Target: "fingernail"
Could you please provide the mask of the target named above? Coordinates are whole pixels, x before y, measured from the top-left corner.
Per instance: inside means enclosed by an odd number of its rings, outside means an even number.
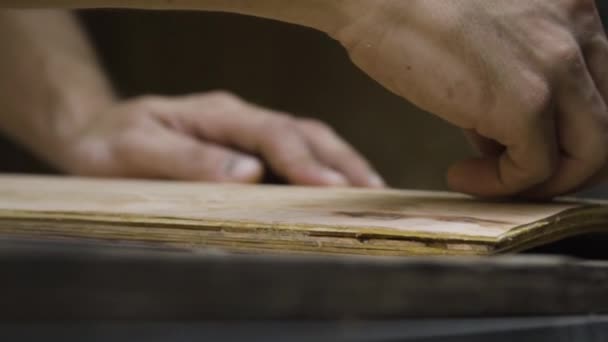
[[[344,176],[339,173],[332,170],[324,170],[321,175],[321,177],[324,183],[331,186],[345,186],[349,185],[347,180]]]
[[[386,184],[385,182],[379,175],[375,174],[369,178],[369,184],[371,187],[378,188],[382,188],[386,186]]]
[[[259,161],[253,158],[244,156],[234,157],[229,163],[229,169],[228,171],[230,178],[237,180],[245,180],[253,178],[257,176],[261,169],[261,165]]]

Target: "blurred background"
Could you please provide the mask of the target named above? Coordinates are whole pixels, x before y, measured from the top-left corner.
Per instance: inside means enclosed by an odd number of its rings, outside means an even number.
[[[122,96],[129,97],[146,94],[181,94],[218,89],[230,90],[248,101],[302,116],[318,118],[328,123],[367,157],[392,186],[404,188],[444,189],[444,173],[451,162],[472,154],[461,132],[385,90],[356,68],[349,60],[343,48],[324,34],[305,28],[263,19],[220,13],[133,11],[120,10],[79,11],[79,16],[95,45],[109,76]],[[0,142],[0,172],[53,172],[49,168],[22,149],[6,140]],[[607,10],[608,5],[600,1],[598,5]]]

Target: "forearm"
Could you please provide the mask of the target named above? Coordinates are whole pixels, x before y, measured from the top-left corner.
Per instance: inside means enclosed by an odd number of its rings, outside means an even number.
[[[292,23],[310,27],[326,32],[331,33],[351,19],[352,9],[365,1],[351,0],[9,0],[0,2],[0,7],[11,8],[113,8],[166,9],[195,10],[228,12],[263,17]]]
[[[0,44],[2,52],[0,58],[0,128],[2,132],[51,162],[61,163],[59,149],[66,144],[74,130],[80,129],[89,116],[101,110],[114,101],[111,88],[98,66],[95,55],[74,19],[67,11],[37,10],[23,11],[13,10],[0,11]]]

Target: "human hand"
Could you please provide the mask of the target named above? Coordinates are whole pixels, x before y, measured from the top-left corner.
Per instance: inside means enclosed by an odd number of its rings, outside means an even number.
[[[481,196],[523,195],[537,197],[547,197],[573,191],[589,182],[606,163],[608,155],[608,44],[593,0],[538,0],[516,1],[493,0],[409,1],[388,0],[344,2],[352,19],[330,34],[344,45],[355,63],[375,79],[392,91],[455,125],[471,132],[476,145],[485,153],[482,157],[457,162],[448,172],[448,184],[455,190]]]
[[[264,159],[276,173],[294,184],[338,186],[383,186],[382,181],[363,158],[333,132],[327,125],[311,119],[297,119],[283,113],[274,112],[245,102],[228,93],[214,92],[180,97],[144,97],[115,105],[96,115],[90,117],[85,126],[70,134],[62,143],[60,151],[49,151],[46,156],[66,171],[80,175],[161,178],[226,182],[255,182],[260,180],[263,172],[263,163],[257,156]]]

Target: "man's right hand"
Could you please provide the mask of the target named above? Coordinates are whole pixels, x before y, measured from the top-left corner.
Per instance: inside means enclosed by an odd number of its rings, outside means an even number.
[[[587,183],[606,163],[608,156],[608,44],[593,0],[541,0],[511,1],[497,0],[403,1],[344,1],[352,18],[349,23],[330,33],[344,45],[355,63],[383,85],[419,106],[472,133],[474,140],[485,153],[482,157],[459,162],[448,172],[448,183],[453,189],[481,196],[503,196],[521,194],[545,197],[572,191]]]

